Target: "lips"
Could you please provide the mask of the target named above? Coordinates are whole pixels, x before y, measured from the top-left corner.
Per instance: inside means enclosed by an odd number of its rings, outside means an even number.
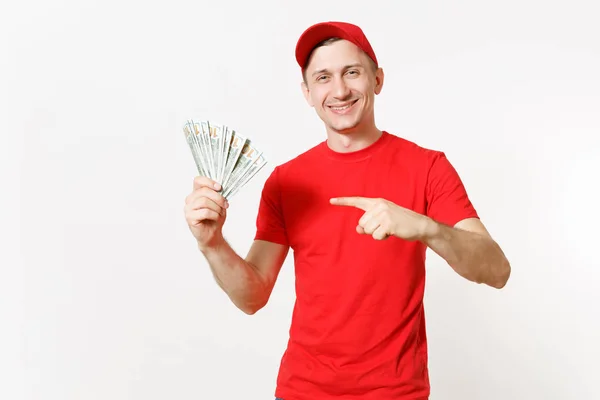
[[[352,100],[354,101],[337,104],[327,105],[328,108],[332,111],[337,114],[343,114],[347,112],[351,109],[351,107],[359,100]]]

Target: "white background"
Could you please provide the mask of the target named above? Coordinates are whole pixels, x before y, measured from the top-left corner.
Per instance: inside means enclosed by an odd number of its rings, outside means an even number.
[[[485,224],[509,257],[514,272],[508,285],[501,291],[464,281],[430,251],[426,300],[433,400],[599,399],[600,265],[598,254],[600,143],[600,47],[599,8],[596,1],[347,1],[343,2],[209,1],[52,1],[3,2],[0,11],[1,156],[0,399],[47,400],[272,399],[277,370],[286,342],[294,296],[292,259],[288,257],[268,306],[252,317],[242,314],[218,289],[185,224],[182,207],[196,171],[180,127],[189,118],[221,121],[252,137],[270,162],[233,200],[224,232],[234,248],[244,256],[251,243],[260,191],[271,169],[325,139],[323,125],[301,96],[299,70],[293,58],[297,36],[309,25],[323,20],[346,20],[363,26],[387,75],[375,108],[378,127],[428,147],[445,151],[458,170]]]

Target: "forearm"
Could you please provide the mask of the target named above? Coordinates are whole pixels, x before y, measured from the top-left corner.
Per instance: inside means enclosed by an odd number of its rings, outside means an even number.
[[[260,275],[257,269],[238,255],[223,238],[220,242],[209,248],[199,248],[208,262],[213,275],[217,283],[239,309],[248,314],[252,314],[259,310],[266,303],[268,295],[268,290],[266,281]]]
[[[510,265],[500,247],[491,237],[481,234],[451,227],[431,221],[422,241],[449,264],[458,274],[471,281],[479,283],[483,283],[496,288],[502,288],[506,283],[510,274]]]

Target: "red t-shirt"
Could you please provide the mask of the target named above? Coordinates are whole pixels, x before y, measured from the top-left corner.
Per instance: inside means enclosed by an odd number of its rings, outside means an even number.
[[[477,216],[458,174],[442,152],[426,149],[385,131],[379,140],[367,148],[349,153],[335,153],[323,142],[295,158],[275,168],[265,183],[258,212],[256,239],[289,245],[294,255],[296,296],[288,345],[281,361],[275,395],[286,400],[367,399],[426,399],[429,395],[427,345],[423,305],[426,246],[420,242],[410,242],[394,237],[381,241],[357,233],[355,229],[364,211],[357,208],[330,205],[329,198],[351,196],[383,198],[450,226],[463,219]]]

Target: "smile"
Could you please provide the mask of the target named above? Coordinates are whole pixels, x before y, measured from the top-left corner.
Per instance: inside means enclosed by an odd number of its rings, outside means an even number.
[[[346,104],[340,105],[328,105],[327,107],[333,111],[337,113],[342,113],[345,111],[346,111],[352,107],[358,100],[355,100],[351,102]]]

